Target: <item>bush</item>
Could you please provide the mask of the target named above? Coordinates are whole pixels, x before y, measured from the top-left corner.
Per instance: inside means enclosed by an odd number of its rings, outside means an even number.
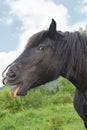
[[[15,113],[13,112],[18,112],[18,111],[22,110],[23,106],[21,100],[21,99],[22,98],[18,97],[14,99],[13,100],[10,96],[10,89],[6,88],[0,91],[0,109],[4,111],[4,110],[10,112]]]
[[[22,98],[23,103],[24,107],[26,107],[31,108],[29,107],[38,108],[43,107],[47,105],[47,104],[51,102],[50,101],[49,98],[50,100],[49,95],[48,97],[46,93],[44,93],[45,91],[42,93],[41,88],[35,88],[37,89],[32,89],[32,90],[28,92],[27,96],[23,97]],[[42,88],[43,90],[43,87]]]
[[[59,80],[59,92],[54,95],[52,99],[53,104],[61,104],[62,103],[63,104],[68,103],[72,103],[73,101],[74,90],[75,88],[73,84],[64,78],[61,77]]]
[[[59,104],[72,103],[73,99],[71,95],[67,92],[66,93],[62,92],[64,93],[60,92],[56,94],[52,97],[52,103],[55,104]]]
[[[27,96],[23,97],[22,96],[23,105],[26,107],[32,107],[36,108],[42,106],[42,96],[40,92],[41,91],[36,90],[38,89],[33,89],[35,90],[30,90],[32,91],[28,92]]]
[[[63,130],[62,126],[63,122],[63,117],[55,114],[54,115],[50,117],[49,122],[50,122],[50,126],[49,126],[48,130]]]
[[[59,79],[59,85],[60,91],[64,92],[68,92],[73,96],[75,88],[75,87],[71,82],[66,79],[62,77],[60,78]]]

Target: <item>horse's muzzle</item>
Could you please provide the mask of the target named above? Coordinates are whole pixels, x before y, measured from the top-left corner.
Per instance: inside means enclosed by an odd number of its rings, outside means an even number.
[[[19,64],[12,64],[10,65],[6,68],[2,74],[3,78],[2,82],[3,80],[3,84],[5,84],[6,85],[16,81],[19,76],[19,71],[20,69]]]

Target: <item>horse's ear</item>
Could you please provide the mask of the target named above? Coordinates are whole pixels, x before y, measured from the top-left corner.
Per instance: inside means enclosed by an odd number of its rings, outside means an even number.
[[[56,33],[56,22],[53,18],[52,21],[49,27],[48,33],[51,38],[53,38]]]

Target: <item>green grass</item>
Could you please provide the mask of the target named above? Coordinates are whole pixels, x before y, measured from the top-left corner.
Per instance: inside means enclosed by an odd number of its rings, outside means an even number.
[[[26,110],[13,114],[7,112],[3,119],[1,120],[0,121],[1,122],[0,125],[0,130],[85,130],[82,120],[81,120],[75,111],[72,105],[70,104],[63,105],[61,104],[62,105],[49,106],[45,108],[33,109],[32,108],[28,110]]]
[[[10,90],[8,89],[4,89],[0,91],[0,130],[85,130],[85,128],[82,119],[80,119],[73,106],[74,87],[73,86],[70,82],[62,78],[60,78],[60,82],[58,83],[60,91],[56,93],[52,89],[54,88],[47,87],[43,85],[43,86],[36,89],[31,90],[25,97],[18,97],[15,99],[11,99],[10,94]],[[54,84],[55,86],[55,81]]]

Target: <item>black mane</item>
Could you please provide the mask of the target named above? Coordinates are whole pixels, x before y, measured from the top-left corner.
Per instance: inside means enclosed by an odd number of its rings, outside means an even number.
[[[75,33],[68,33],[67,40],[67,42],[66,43],[68,48],[67,49],[67,50],[69,53],[68,57],[69,55],[68,64],[69,62],[67,70],[68,74],[67,72],[68,77],[72,73],[74,72],[74,76],[77,78],[79,78],[79,76],[81,76],[85,75],[86,71],[85,69],[87,68],[87,64],[86,60],[87,54],[87,36],[84,34],[82,34],[78,32],[73,32]]]
[[[79,78],[79,76],[82,76],[86,74],[87,72],[86,67],[87,69],[87,63],[86,59],[87,55],[87,37],[86,35],[81,33],[77,31],[78,32],[67,32],[61,33],[63,32],[57,32],[57,39],[56,41],[57,47],[56,51],[59,58],[58,60],[61,62],[64,62],[60,64],[63,65],[61,64],[65,64],[64,68],[62,69],[66,68],[68,69],[63,71],[66,71],[67,75],[68,79],[69,78],[74,74],[74,77]]]

